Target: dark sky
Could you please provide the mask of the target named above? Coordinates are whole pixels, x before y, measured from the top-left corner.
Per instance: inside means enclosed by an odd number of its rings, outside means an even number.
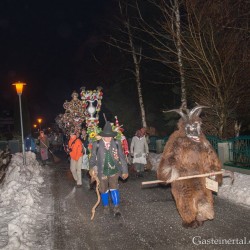
[[[93,75],[96,69],[92,68],[92,74],[87,73],[89,69],[84,68],[84,64],[89,66],[89,61],[93,62],[93,52],[101,43],[103,34],[103,27],[107,18],[113,15],[112,5],[112,1],[102,0],[62,0],[58,1],[54,0],[0,0],[0,85],[1,97],[0,106],[2,110],[7,108],[11,110],[13,107],[13,98],[17,98],[15,90],[11,84],[16,81],[25,81],[27,85],[24,90],[23,97],[27,99],[30,109],[32,118],[35,119],[39,116],[46,118],[48,122],[53,120],[57,114],[64,112],[62,105],[65,100],[71,100],[70,96],[73,90],[78,90],[83,85],[90,89],[94,89],[96,86],[100,85],[98,77]]]

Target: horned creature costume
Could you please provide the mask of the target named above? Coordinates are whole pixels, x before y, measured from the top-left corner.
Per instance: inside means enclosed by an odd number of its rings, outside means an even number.
[[[177,208],[182,219],[184,227],[190,227],[195,228],[202,225],[204,221],[214,219],[214,213],[212,191],[207,189],[205,185],[205,178],[198,178],[176,181],[175,181],[178,177],[208,173],[222,170],[221,169],[221,164],[213,148],[201,130],[201,119],[199,116],[202,110],[203,106],[196,106],[191,111],[181,109],[171,110],[180,114],[181,118],[178,123],[178,131],[173,132],[165,146],[157,173],[158,179],[165,181],[174,181],[171,185],[171,190],[175,200]],[[222,179],[222,175],[217,175],[216,179],[221,185]]]

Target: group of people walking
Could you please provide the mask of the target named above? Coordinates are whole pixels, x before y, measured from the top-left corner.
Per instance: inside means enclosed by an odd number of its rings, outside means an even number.
[[[77,187],[82,187],[82,168],[88,169],[92,181],[97,180],[99,184],[99,189],[102,203],[105,214],[109,214],[111,207],[109,203],[111,199],[114,216],[119,216],[121,213],[119,208],[120,202],[120,195],[118,181],[120,176],[125,181],[128,177],[128,165],[125,152],[120,141],[115,139],[117,132],[113,131],[112,128],[111,123],[107,121],[103,129],[99,134],[100,139],[94,142],[93,141],[91,152],[87,152],[88,148],[88,140],[85,128],[80,135],[77,135],[75,131],[71,131],[68,146],[68,150],[70,157],[70,168]],[[137,177],[142,177],[147,156],[149,152],[148,145],[145,135],[145,130],[141,129],[136,132],[136,133],[132,140],[130,147],[130,153],[133,158],[132,161],[135,167]],[[89,155],[88,162],[88,167],[84,166],[84,156]]]
[[[48,135],[45,134],[44,130],[39,130],[39,135],[36,141],[30,132],[27,137],[26,135],[24,145],[25,143],[25,151],[30,151],[36,153],[38,157],[41,161],[41,163],[43,166],[48,164],[49,160],[49,151],[52,152],[51,150],[57,150],[62,151],[63,139],[63,137],[61,133],[52,132]]]
[[[101,133],[99,133],[99,138],[97,141],[93,142],[91,152],[88,146],[89,142],[86,129],[82,129],[81,134],[79,134],[75,131],[71,131],[67,147],[67,152],[70,158],[70,169],[76,184],[76,187],[82,187],[82,178],[87,175],[89,178],[89,188],[93,189],[95,180],[98,180],[101,199],[105,214],[110,213],[110,206],[109,201],[112,201],[113,212],[115,216],[119,216],[121,214],[119,209],[120,201],[120,195],[118,181],[120,177],[125,181],[128,177],[128,161],[127,156],[129,152],[128,147],[124,147],[124,144],[119,140],[115,139],[117,132],[112,130],[111,123],[107,121]],[[136,174],[136,177],[143,177],[144,168],[147,161],[147,156],[149,152],[148,143],[146,137],[145,129],[143,128],[136,131],[135,135],[132,139],[130,146],[130,153]],[[42,165],[46,165],[48,163],[49,155],[49,139],[42,129],[38,136],[40,155]]]
[[[90,152],[88,146],[89,142],[86,129],[83,129],[79,135],[76,131],[71,131],[69,140],[67,144],[67,152],[70,158],[70,169],[77,187],[82,187],[82,178],[87,175],[89,179],[89,188],[93,190],[94,182],[98,180],[99,186],[99,190],[104,211],[105,214],[109,214],[112,206],[115,217],[121,215],[119,207],[120,203],[120,195],[118,182],[121,177],[124,181],[129,177],[128,168],[128,161],[127,157],[129,149],[124,147],[120,140],[115,139],[117,132],[112,130],[111,122],[107,121],[101,133],[99,133],[99,139],[92,143],[92,147]],[[137,178],[143,177],[144,168],[147,163],[147,156],[149,152],[148,143],[146,136],[146,130],[143,128],[137,130],[130,144],[130,154]],[[39,142],[40,154],[42,165],[46,165],[49,158],[48,152],[49,148],[49,140],[46,134],[41,130],[38,138]],[[112,205],[111,207],[109,203],[111,199]]]

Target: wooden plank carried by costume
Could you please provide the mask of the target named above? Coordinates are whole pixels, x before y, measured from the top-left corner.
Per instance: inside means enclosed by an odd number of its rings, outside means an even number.
[[[223,168],[221,171],[214,172],[203,174],[196,175],[186,176],[180,177],[173,181],[183,180],[189,179],[196,178],[206,177],[213,176],[221,174],[223,174],[223,170],[224,172]],[[143,182],[140,184],[145,185],[157,184],[162,183],[167,183],[167,184],[172,182],[174,181],[166,182],[167,181],[155,180],[153,181],[149,181]]]

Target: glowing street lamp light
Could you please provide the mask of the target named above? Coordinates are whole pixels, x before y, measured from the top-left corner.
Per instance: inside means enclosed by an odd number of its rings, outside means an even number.
[[[41,126],[42,120],[43,119],[39,118],[37,120],[39,124],[39,129],[41,132]]]
[[[37,124],[33,124],[34,131],[36,131],[37,128]]]
[[[22,145],[23,162],[23,165],[26,165],[26,160],[25,151],[24,142],[23,125],[22,112],[21,97],[23,90],[23,86],[27,85],[25,84],[27,83],[20,82],[16,82],[11,85],[17,86],[16,87],[16,91],[19,97],[20,116],[21,128]]]

